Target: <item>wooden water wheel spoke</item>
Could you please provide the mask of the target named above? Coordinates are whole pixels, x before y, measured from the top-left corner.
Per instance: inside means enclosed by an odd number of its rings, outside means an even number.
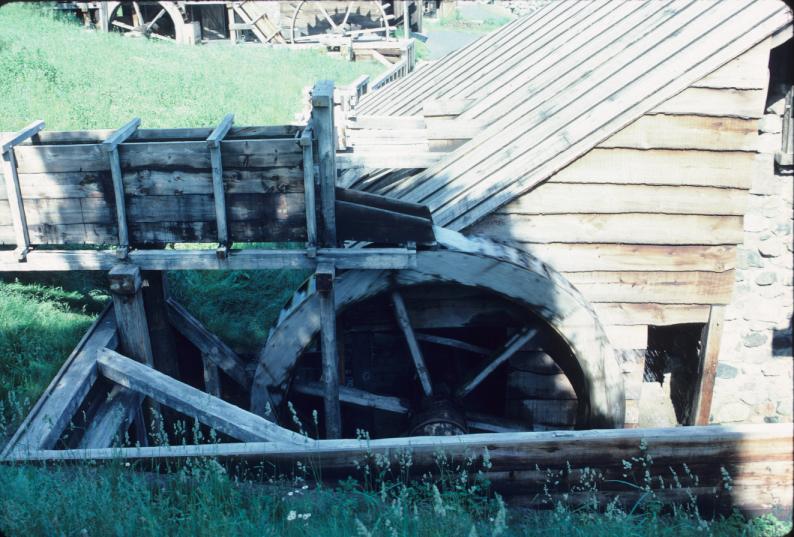
[[[284,29],[289,29],[290,34],[289,38],[291,43],[312,42],[318,42],[325,34],[348,37],[353,39],[373,34],[382,34],[383,38],[388,38],[390,29],[389,20],[382,2],[334,1],[308,1],[304,0],[295,5],[289,27],[285,25]]]
[[[398,414],[407,414],[410,410],[409,404],[403,399],[396,397],[377,394],[357,388],[345,386],[339,386],[339,398],[342,403],[381,410]],[[303,381],[293,383],[292,390],[297,393],[322,398],[324,393],[324,384],[320,382]]]
[[[165,9],[161,9],[158,13],[150,22],[146,23],[146,28],[147,30],[151,28],[166,12],[166,10]]]
[[[183,32],[184,20],[183,14],[179,9],[176,2],[137,2],[109,2],[108,9],[110,26],[127,35],[134,36],[139,36],[166,41],[181,41]]]
[[[313,2],[320,11],[331,26],[334,30],[338,30],[338,26],[335,23],[322,4],[322,2]]]
[[[458,339],[416,332],[415,335],[416,339],[420,341],[424,341],[435,344],[455,348],[476,354],[484,355],[488,355],[492,354],[492,350],[469,343]]]
[[[406,339],[411,356],[424,392],[425,396],[430,397],[433,395],[432,383],[426,366],[425,361],[413,330],[404,301],[399,292],[393,291],[391,296],[396,319]]]
[[[112,25],[131,31],[136,31],[137,33],[138,29],[137,28],[127,24],[121,22],[116,20],[115,20],[111,22]]]
[[[508,360],[511,356],[533,338],[537,333],[537,329],[525,328],[523,330],[511,337],[505,345],[493,355],[493,358],[488,359],[486,364],[459,387],[456,391],[456,396],[460,398],[466,397],[502,364]]]

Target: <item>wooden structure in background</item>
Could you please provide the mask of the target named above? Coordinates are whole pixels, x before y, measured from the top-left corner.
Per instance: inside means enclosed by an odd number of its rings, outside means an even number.
[[[736,245],[742,243],[742,219],[752,178],[763,167],[773,165],[758,152],[757,122],[764,110],[767,90],[769,51],[790,37],[791,9],[778,0],[738,2],[675,2],[667,7],[653,2],[551,3],[382,90],[363,96],[347,120],[346,136],[350,149],[338,156],[343,186],[428,205],[439,225],[517,245],[558,269],[593,305],[611,341],[617,348],[643,352],[647,347],[648,327],[710,322],[732,298]],[[692,407],[699,409],[698,423],[706,424],[719,343],[719,331],[709,329],[703,338],[709,342]],[[626,363],[627,381],[643,365]],[[636,420],[636,401],[629,400],[628,419]]]

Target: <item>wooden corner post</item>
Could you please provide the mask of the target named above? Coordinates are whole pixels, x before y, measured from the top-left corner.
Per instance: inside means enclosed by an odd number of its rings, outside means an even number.
[[[325,80],[317,83],[312,90],[312,126],[316,139],[317,149],[315,156],[318,166],[319,176],[320,220],[321,225],[319,231],[321,246],[328,247],[337,247],[335,207],[336,167],[335,155],[336,149],[336,138],[334,124],[334,85],[332,81]]]
[[[135,133],[140,124],[140,118],[133,118],[132,120],[114,132],[101,144],[103,149],[108,155],[110,169],[115,199],[119,242],[118,247],[118,256],[123,259],[127,257],[130,243],[129,239],[126,213],[125,194],[118,147],[122,143]]]
[[[2,157],[0,161],[0,170],[3,174],[15,236],[16,246],[16,253],[18,261],[26,261],[27,254],[30,248],[30,240],[15,157],[13,150],[14,146],[38,134],[45,126],[44,121],[36,121],[14,135],[9,139],[2,142]]]
[[[332,439],[341,437],[341,412],[339,396],[339,362],[337,353],[335,299],[334,294],[334,284],[335,270],[332,263],[319,263],[316,274],[317,289],[320,300],[321,338],[323,381],[324,387],[323,391],[326,437]]]
[[[714,387],[724,320],[724,314],[725,306],[717,305],[710,307],[708,323],[703,328],[701,340],[694,398],[690,408],[690,414],[687,425],[708,425],[710,416],[713,391]]]

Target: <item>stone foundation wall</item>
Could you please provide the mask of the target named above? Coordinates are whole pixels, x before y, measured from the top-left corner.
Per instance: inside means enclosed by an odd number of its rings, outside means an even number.
[[[766,422],[771,423],[792,421],[794,382],[792,378],[792,313],[794,309],[792,291],[792,243],[794,178],[790,169],[776,167],[774,156],[781,148],[785,85],[772,89],[766,115],[759,122],[762,168],[753,181],[744,222],[744,244],[739,247],[737,258],[736,283],[732,302],[726,309],[723,333],[710,419],[716,423],[748,422],[755,423]]]

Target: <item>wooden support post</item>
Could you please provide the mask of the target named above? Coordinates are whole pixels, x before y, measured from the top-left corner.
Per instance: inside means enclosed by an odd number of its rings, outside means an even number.
[[[202,353],[201,357],[203,369],[203,378],[206,392],[212,396],[220,398],[221,396],[220,380],[218,367],[213,359],[210,358],[207,353]]]
[[[336,164],[335,158],[336,148],[336,137],[334,125],[334,88],[333,81],[324,80],[317,83],[312,90],[312,120],[313,130],[317,139],[317,158],[319,165],[319,175],[321,219],[320,239],[323,247],[333,247],[337,246],[335,208]]]
[[[696,387],[687,425],[708,425],[710,416],[711,406],[723,326],[725,306],[712,305],[710,309],[708,323],[703,327],[699,356],[698,373],[696,379]]]
[[[142,288],[142,275],[139,267],[129,264],[117,264],[109,273],[110,287],[118,329],[120,350],[126,355],[151,367],[154,365],[154,360],[143,297]],[[141,433],[141,428],[146,425],[139,413],[136,417],[136,425],[138,432],[138,440],[142,443],[146,442],[146,435]],[[156,404],[149,404],[150,419],[160,425],[160,410]]]
[[[339,378],[338,359],[336,339],[336,314],[334,300],[334,284],[335,270],[333,264],[327,263],[319,263],[316,275],[317,288],[320,300],[321,336],[322,361],[323,369],[325,425],[327,438],[341,438],[341,411],[339,397]]]
[[[103,32],[109,32],[109,26],[108,1],[100,1],[98,6],[97,13],[97,25],[99,30]]]
[[[396,319],[406,339],[411,356],[413,360],[424,392],[427,397],[431,397],[433,394],[432,383],[420,348],[413,330],[407,310],[403,299],[399,292],[395,291],[392,294],[392,300],[395,313]]]
[[[219,246],[217,252],[219,258],[224,259],[228,256],[229,240],[229,236],[227,222],[227,217],[223,179],[223,170],[220,143],[231,128],[234,118],[233,114],[227,114],[206,140],[210,153],[217,229]]]
[[[175,378],[180,376],[177,358],[177,351],[174,339],[175,334],[169,320],[167,299],[168,299],[167,279],[165,271],[142,271],[143,282],[142,287],[143,301],[147,319],[154,366],[157,370]]]
[[[235,18],[235,14],[234,10],[232,6],[233,2],[228,2],[226,6],[227,12],[229,33],[230,37],[230,41],[234,44],[236,44],[238,40],[238,36],[236,28]]]
[[[317,222],[314,167],[313,140],[313,131],[310,123],[303,131],[301,135],[300,142],[303,149],[303,164],[305,204],[307,235],[307,247],[310,256],[314,256],[316,252],[317,242]]]
[[[3,174],[15,235],[16,246],[15,255],[18,261],[24,262],[30,247],[30,239],[21,191],[13,147],[23,141],[36,135],[46,125],[41,120],[32,123],[14,135],[9,139],[4,141],[2,145],[2,160],[0,160],[0,169]]]
[[[410,2],[407,0],[403,0],[403,39],[407,41],[410,37]]]
[[[137,129],[140,124],[140,118],[133,118],[132,120],[109,136],[102,144],[103,150],[108,153],[111,175],[113,184],[116,207],[119,243],[119,247],[118,256],[123,259],[127,257],[129,246],[129,239],[126,214],[125,196],[122,173],[118,151],[118,146],[133,134]]]

